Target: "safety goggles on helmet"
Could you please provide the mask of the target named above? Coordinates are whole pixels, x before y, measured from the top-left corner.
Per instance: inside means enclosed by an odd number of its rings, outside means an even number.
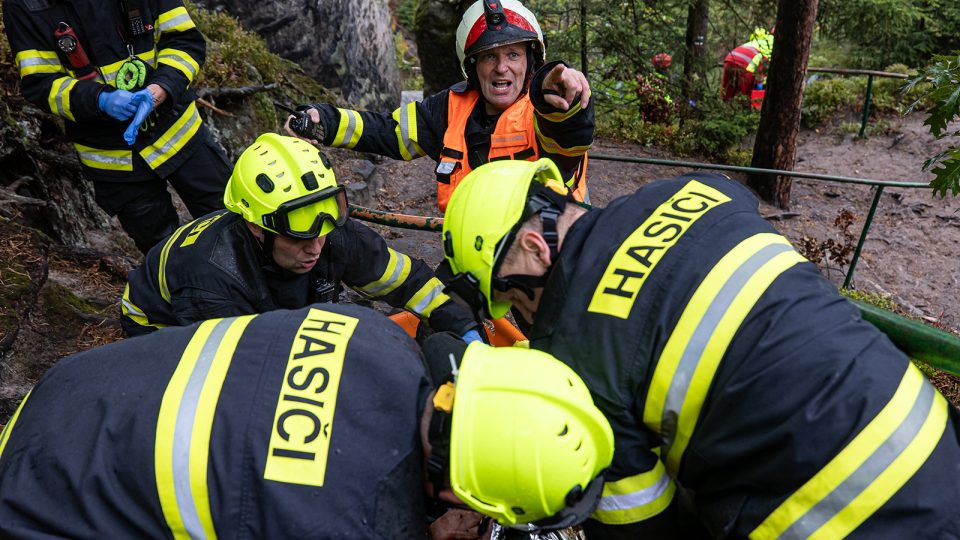
[[[342,186],[333,186],[281,204],[276,211],[262,216],[264,227],[277,233],[295,239],[312,239],[318,236],[327,234],[335,228],[342,226],[346,221],[349,213],[345,190]]]

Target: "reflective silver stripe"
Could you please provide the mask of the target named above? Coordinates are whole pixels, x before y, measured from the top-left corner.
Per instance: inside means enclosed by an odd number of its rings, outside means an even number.
[[[437,285],[429,292],[415,305],[410,310],[419,315],[423,314],[424,312],[431,304],[435,299],[443,294],[444,285]]]
[[[406,149],[411,158],[418,156],[419,154],[416,147],[410,138],[410,122],[416,122],[416,117],[415,112],[412,116],[409,111],[414,110],[415,104],[412,103],[401,108],[400,115],[400,120],[399,124],[402,143]]]
[[[160,33],[167,31],[176,26],[188,22],[190,19],[189,14],[186,13],[170,19],[162,23],[158,26]]]
[[[829,494],[822,499],[777,538],[784,539],[806,539],[846,507],[887,469],[906,449],[914,440],[925,422],[934,403],[935,391],[933,385],[924,381],[908,415],[892,434],[849,476]]]
[[[218,321],[201,349],[184,391],[177,414],[172,457],[172,471],[177,503],[184,527],[191,538],[206,538],[195,504],[195,500],[190,481],[190,455],[191,439],[202,390],[215,355],[227,331],[236,318],[230,318]]]
[[[196,129],[196,125],[200,122],[200,118],[198,112],[195,107],[190,107],[191,113],[189,118],[171,137],[166,140],[162,146],[156,147],[148,154],[144,157],[148,164],[152,166],[152,162],[161,157],[168,152],[177,144],[192,130]]]
[[[127,299],[123,297],[122,303],[125,313],[133,315],[142,317],[146,317],[146,314],[139,309]]]
[[[341,114],[345,113],[347,116],[347,124],[342,140],[338,142],[338,145],[348,145],[352,139],[358,123],[357,114],[356,112],[351,110],[341,109]]]
[[[704,355],[707,345],[725,314],[750,278],[765,264],[778,255],[793,250],[789,244],[773,244],[762,248],[741,264],[725,283],[704,313],[684,350],[667,392],[661,423],[661,436],[664,442],[663,455],[666,455],[676,436],[679,415],[700,360]]]
[[[742,53],[736,52],[737,51],[733,51],[729,54],[733,56],[734,56],[748,63],[752,62],[754,57],[748,57]]]
[[[19,69],[22,73],[26,67],[47,66],[54,66],[59,67],[62,65],[57,57],[51,59],[33,56],[34,57],[24,57],[19,62]]]
[[[132,166],[133,162],[132,153],[127,157],[116,157],[98,153],[78,151],[79,157],[83,160],[100,163],[111,165],[128,165]]]
[[[64,100],[66,94],[72,86],[74,80],[70,78],[63,78],[58,80],[58,88],[54,98],[57,109],[55,113],[60,116],[66,116],[68,112]]]
[[[389,278],[377,287],[370,289],[361,288],[368,296],[378,296],[383,291],[394,287],[403,274],[407,258],[404,254],[397,253],[397,259],[396,264]]]
[[[191,80],[196,77],[197,73],[193,65],[185,61],[181,56],[173,54],[163,54],[159,56],[158,60],[171,60],[175,62],[179,65],[183,67],[185,71],[189,72],[191,75]]]
[[[606,511],[629,510],[647,505],[656,500],[665,492],[670,485],[671,479],[668,474],[663,474],[656,483],[649,487],[635,492],[624,494],[603,496],[600,500],[597,510]]]

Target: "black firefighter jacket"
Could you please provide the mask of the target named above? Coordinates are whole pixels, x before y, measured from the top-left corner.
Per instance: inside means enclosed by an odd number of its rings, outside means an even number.
[[[122,301],[122,322],[128,335],[136,335],[169,325],[183,325],[210,318],[259,313],[281,308],[296,309],[314,302],[336,302],[344,283],[366,297],[385,301],[395,307],[407,309],[427,321],[434,330],[455,332],[460,335],[477,325],[469,313],[443,293],[444,286],[424,262],[389,248],[381,237],[369,228],[351,219],[329,234],[318,261],[310,272],[298,274],[282,270],[264,257],[263,250],[240,216],[225,210],[206,215],[178,229],[165,241],[154,246],[146,256],[144,264],[130,273]]]
[[[202,123],[189,86],[199,72],[205,58],[205,41],[180,0],[4,0],[4,23],[21,79],[21,92],[30,103],[63,118],[67,139],[73,142],[83,168],[104,180],[134,180],[152,178],[151,170],[164,177],[171,173],[199,146]],[[99,110],[98,97],[102,91],[113,91],[121,66],[131,57],[128,48],[148,66],[144,87],[154,82],[166,90],[169,98],[144,121],[149,130],[139,133],[133,147],[128,146],[122,136],[130,121],[117,121]],[[61,22],[67,23],[75,33],[90,62],[90,68],[78,69],[59,46],[55,32]],[[134,35],[130,23],[132,13],[139,17],[144,29],[142,34]]]
[[[124,340],[62,359],[35,385],[0,436],[0,538],[12,540],[189,538],[396,539],[424,538],[423,479],[419,421],[430,388],[418,347],[398,326],[366,307],[326,305],[209,321]]]
[[[877,329],[860,319],[859,312],[757,212],[757,200],[744,187],[720,175],[700,173],[655,182],[575,221],[565,238],[559,260],[548,279],[530,336],[531,346],[553,354],[579,372],[614,428],[616,449],[601,501],[588,527],[588,536],[638,538],[640,533],[676,537],[677,511],[691,508],[696,516],[681,525],[700,524],[714,538],[779,538],[960,539],[960,449],[956,412],[908,359]]]

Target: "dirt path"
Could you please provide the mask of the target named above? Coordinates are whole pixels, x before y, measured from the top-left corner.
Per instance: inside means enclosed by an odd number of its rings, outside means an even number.
[[[960,200],[934,198],[928,188],[885,188],[852,283],[856,289],[884,294],[912,314],[949,329],[960,329],[960,304],[953,299],[960,288],[957,271],[960,267]],[[921,172],[923,160],[948,146],[945,141],[934,141],[922,124],[923,118],[917,115],[892,120],[890,133],[864,139],[805,130],[799,137],[796,169],[811,172],[892,181],[927,182],[931,175]],[[839,212],[844,208],[855,216],[849,230],[853,235],[853,246],[862,228],[873,196],[872,187],[799,179],[794,182],[789,213],[763,204],[762,215],[776,218],[770,221],[797,245],[805,238],[818,243],[830,239],[844,243],[842,230],[833,224]],[[423,159],[412,162],[384,162],[374,173],[375,202],[382,209],[421,215],[437,215],[431,161]],[[651,180],[680,174],[685,169],[607,161],[590,161],[589,182],[593,204],[601,206]],[[435,234],[394,230],[384,231],[398,249],[403,249],[436,264],[442,256]],[[594,146],[593,153],[677,159],[671,155],[652,148],[601,139]],[[823,263],[824,272],[838,285],[842,284],[847,267]],[[350,172],[340,175],[350,181]],[[347,159],[346,170],[353,166]]]

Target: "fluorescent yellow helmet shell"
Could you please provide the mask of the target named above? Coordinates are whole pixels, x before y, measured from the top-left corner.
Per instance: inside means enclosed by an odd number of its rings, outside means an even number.
[[[285,227],[291,231],[310,231],[315,224],[318,215],[329,216],[319,228],[313,228],[313,236],[328,234],[335,226],[335,221],[344,219],[345,199],[342,194],[313,201],[309,199],[326,190],[332,190],[337,187],[335,175],[316,148],[302,140],[273,133],[264,133],[241,154],[237,161],[224,193],[224,204],[227,209],[241,215],[245,220],[278,234],[287,233],[276,227],[269,218],[283,205],[295,207],[284,213]],[[298,199],[310,204],[297,206]],[[305,233],[300,236],[310,236]]]
[[[499,243],[518,223],[522,216],[531,182],[535,181],[547,184],[553,181],[563,186],[562,176],[557,167],[551,160],[545,158],[534,162],[514,160],[504,160],[487,163],[471,171],[457,187],[449,202],[445,213],[442,232],[445,245],[445,255],[454,273],[470,273],[480,282],[480,291],[485,299],[489,315],[495,319],[503,317],[511,307],[511,302],[495,301],[491,298],[492,273]]]
[[[451,486],[455,494],[471,507],[505,525],[526,524],[552,516],[567,507],[570,490],[584,489],[611,463],[614,445],[612,429],[600,410],[596,408],[584,383],[572,369],[545,352],[519,348],[493,348],[480,343],[470,343],[464,355],[457,382],[451,429],[450,464]]]

